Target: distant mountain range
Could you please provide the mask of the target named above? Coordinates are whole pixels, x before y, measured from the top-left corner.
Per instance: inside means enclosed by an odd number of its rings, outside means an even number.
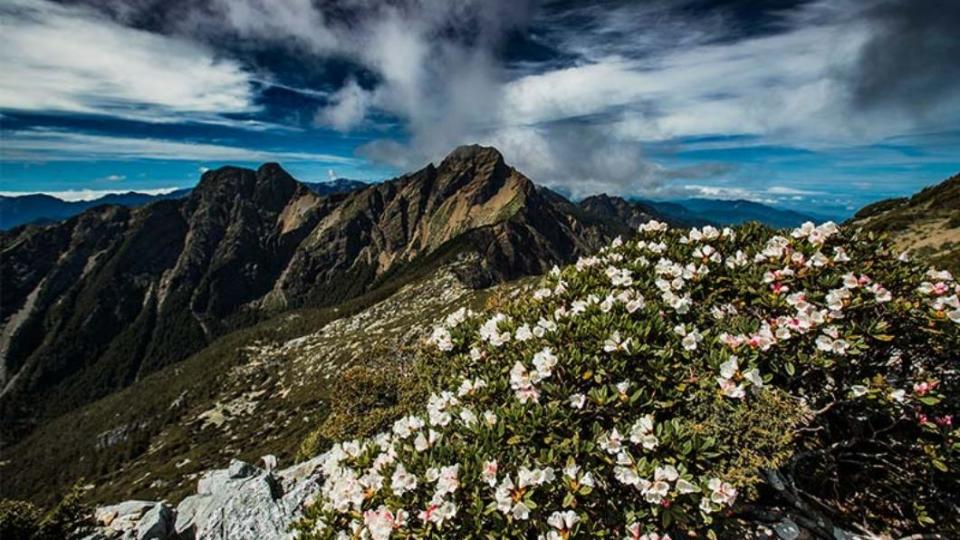
[[[82,201],[66,201],[46,194],[34,194],[18,196],[0,196],[0,230],[6,230],[25,224],[47,224],[67,219],[94,207],[104,205],[116,205],[128,207],[136,207],[160,200],[180,199],[188,196],[193,188],[183,188],[164,194],[155,195],[131,191],[125,193],[109,194],[95,199]],[[319,195],[326,195],[345,192],[360,188],[368,184],[361,181],[339,178],[328,182],[304,182],[306,186]]]
[[[794,227],[805,221],[820,222],[835,218],[811,213],[803,213],[746,200],[704,199],[697,198],[663,201],[630,198],[628,203],[649,215],[687,226],[718,225],[736,225],[751,221],[757,221],[776,228]],[[193,188],[184,188],[166,194],[154,195],[135,192],[108,195],[88,201],[65,201],[48,195],[0,196],[0,230],[7,230],[23,224],[47,224],[69,218],[91,208],[102,205],[115,205],[135,207],[161,200],[180,199],[189,195]],[[310,190],[319,195],[327,195],[349,192],[369,185],[360,181],[341,178],[326,182],[303,182]],[[588,206],[597,202],[588,197]],[[612,198],[605,195],[598,196]]]
[[[822,219],[816,216],[791,210],[778,208],[768,205],[756,202],[744,200],[725,200],[692,198],[667,202],[645,201],[646,203],[668,215],[674,214],[678,217],[697,217],[719,225],[737,225],[752,221],[756,221],[775,228],[784,228],[795,227],[806,221],[822,222],[830,218]]]

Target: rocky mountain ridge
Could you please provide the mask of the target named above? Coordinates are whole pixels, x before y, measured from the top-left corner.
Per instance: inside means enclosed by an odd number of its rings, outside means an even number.
[[[68,201],[46,194],[0,195],[0,230],[6,230],[25,225],[45,225],[68,219],[94,207],[106,205],[115,205],[129,207],[140,207],[157,201],[186,198],[192,193],[192,188],[181,188],[168,193],[154,194],[132,191],[121,193],[113,193],[89,200]],[[310,190],[319,195],[329,195],[339,193],[346,193],[367,186],[365,182],[343,178],[338,178],[324,182],[303,182]]]
[[[629,232],[629,226],[595,217],[546,189],[538,187],[506,163],[496,149],[474,146],[458,148],[438,165],[431,164],[417,172],[351,192],[321,196],[291,177],[278,164],[266,164],[255,171],[230,166],[207,172],[186,199],[161,201],[140,208],[97,207],[64,222],[42,227],[27,227],[1,233],[4,267],[0,302],[2,370],[0,375],[4,441],[10,442],[48,419],[124,387],[154,371],[180,361],[226,333],[290,309],[335,305],[377,289],[395,287],[414,273],[431,270],[460,253],[478,254],[478,263],[460,276],[473,287],[542,271],[589,252],[616,235]]]

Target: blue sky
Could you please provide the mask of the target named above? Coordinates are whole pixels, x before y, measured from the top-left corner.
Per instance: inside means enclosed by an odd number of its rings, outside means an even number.
[[[438,160],[456,145],[476,142],[498,146],[510,163],[538,182],[576,198],[599,192],[654,198],[710,197],[747,199],[844,216],[872,200],[908,194],[960,171],[960,38],[960,3],[949,0],[779,0],[748,2],[709,0],[604,1],[440,0],[313,0],[88,0],[84,1],[6,0],[0,7],[0,181],[0,192],[47,192],[74,199],[108,191],[159,190],[194,185],[202,171],[225,164],[250,165],[277,160],[301,180],[318,181],[336,176],[378,181]]]

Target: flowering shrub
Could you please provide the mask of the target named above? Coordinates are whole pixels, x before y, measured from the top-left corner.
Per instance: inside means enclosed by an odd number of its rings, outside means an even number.
[[[902,531],[921,529],[957,531],[960,443],[952,421],[957,412],[957,364],[960,347],[960,287],[951,275],[891,256],[887,247],[867,234],[840,232],[835,224],[806,225],[782,235],[753,224],[738,228],[675,230],[655,221],[643,225],[633,241],[617,240],[597,255],[545,276],[539,288],[486,314],[456,311],[430,335],[431,366],[441,366],[426,405],[396,420],[386,432],[335,444],[323,454],[321,491],[296,528],[303,538],[615,538],[655,540],[688,536],[744,537],[786,517],[820,537],[833,537],[836,528]]]

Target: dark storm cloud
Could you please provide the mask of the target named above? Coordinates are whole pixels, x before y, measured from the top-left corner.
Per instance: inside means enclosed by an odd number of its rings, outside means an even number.
[[[871,37],[863,47],[853,70],[846,74],[855,106],[867,110],[893,108],[925,116],[945,106],[960,107],[960,9],[960,2],[953,0],[891,0],[882,2],[864,13],[872,32]]]

